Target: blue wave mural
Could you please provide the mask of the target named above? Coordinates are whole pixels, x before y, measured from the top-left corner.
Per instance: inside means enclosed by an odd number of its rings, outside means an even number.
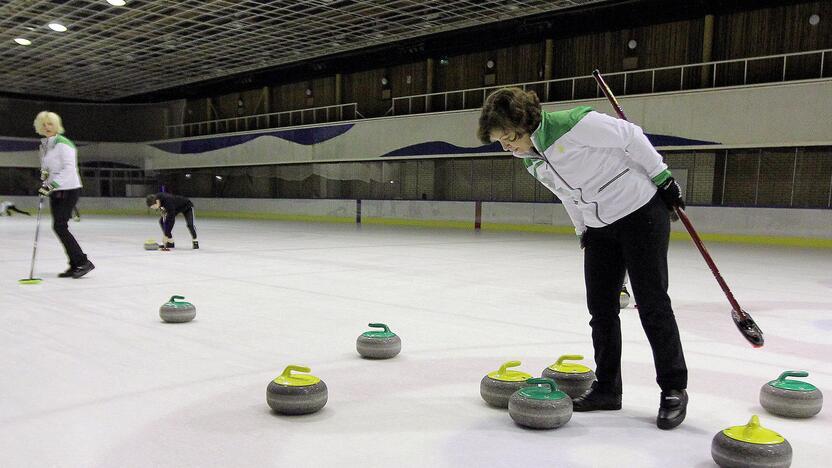
[[[651,134],[645,134],[653,146],[657,147],[672,146],[693,146],[716,145],[721,144],[718,142],[690,139],[671,135]]]
[[[16,140],[0,138],[0,153],[5,152],[10,152],[39,151],[40,147],[40,140],[33,141],[21,140]],[[82,143],[74,142],[77,148],[88,145],[90,143]]]
[[[0,138],[0,152],[11,152],[34,151],[38,151],[40,146],[40,141],[32,141],[18,140],[4,139]]]
[[[441,141],[432,141],[430,142],[420,143],[397,149],[382,155],[382,157],[422,156],[427,155],[452,154],[476,154],[498,152],[502,151],[499,143],[495,142],[487,145],[483,145],[475,147],[462,147]]]
[[[493,143],[476,147],[461,147],[442,141],[432,141],[430,142],[420,143],[400,148],[382,155],[382,157],[412,157],[431,155],[458,154],[478,154],[499,152],[503,151],[498,143]],[[717,145],[720,143],[708,141],[691,139],[669,135],[653,134],[646,135],[652,144],[657,147],[668,146],[690,146]]]
[[[298,129],[243,135],[237,135],[198,139],[173,142],[152,144],[151,146],[166,152],[176,154],[196,154],[235,146],[266,136],[279,138],[302,145],[311,145],[323,142],[344,134],[352,128],[354,124]]]

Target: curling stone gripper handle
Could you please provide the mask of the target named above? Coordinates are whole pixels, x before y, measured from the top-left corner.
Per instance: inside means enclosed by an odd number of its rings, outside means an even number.
[[[743,431],[744,437],[751,438],[758,428],[759,429],[761,427],[758,416],[753,414],[748,423],[745,427]]]
[[[521,365],[521,361],[508,361],[501,365],[498,372],[501,374],[505,373],[509,367],[517,367]]]
[[[777,380],[780,381],[785,381],[787,377],[808,377],[809,373],[806,371],[793,371],[789,370],[791,371],[785,371],[779,376]]]
[[[563,355],[558,358],[558,359],[555,364],[557,365],[561,365],[565,360],[583,360],[585,356],[581,355]]]
[[[384,332],[388,332],[389,334],[390,330],[389,328],[386,324],[380,323],[369,323],[368,326],[374,328],[382,328]]]
[[[175,300],[181,300],[185,299],[184,296],[178,295],[173,295],[169,300],[169,302],[175,302]]]
[[[533,385],[545,385],[550,387],[550,392],[558,391],[557,385],[553,379],[537,377],[538,378],[532,378],[527,380],[526,383]]]
[[[294,365],[288,365],[284,370],[280,376],[287,378],[291,376],[291,372],[294,371],[298,372],[307,373],[311,372],[311,369],[309,367]]]

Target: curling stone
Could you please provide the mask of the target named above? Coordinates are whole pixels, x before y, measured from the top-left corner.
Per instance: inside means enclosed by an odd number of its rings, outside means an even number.
[[[564,355],[559,357],[555,363],[543,370],[542,377],[552,379],[557,383],[559,390],[565,393],[571,398],[575,398],[581,395],[590,388],[592,382],[596,380],[595,374],[590,368],[580,364],[572,363],[565,363],[564,360],[581,360],[585,357],[581,355]]]
[[[510,416],[517,424],[527,427],[538,429],[553,429],[564,425],[571,419],[573,411],[572,399],[565,393],[559,390],[555,381],[548,378],[532,378],[526,382],[531,386],[520,389],[510,397],[508,407]]]
[[[387,359],[398,355],[401,350],[401,340],[395,333],[391,332],[387,325],[380,323],[371,323],[367,326],[375,328],[382,328],[382,331],[366,331],[357,338],[356,347],[358,352],[362,357],[372,359]]]
[[[489,404],[496,407],[507,408],[509,399],[514,392],[529,385],[525,382],[533,376],[521,371],[508,370],[509,367],[516,367],[521,365],[521,361],[510,361],[505,363],[496,371],[490,372],[481,380],[480,393],[483,399]]]
[[[185,299],[183,296],[173,295],[167,303],[163,304],[160,308],[160,316],[163,321],[170,323],[179,323],[188,322],[194,319],[196,312],[195,306],[188,302],[177,302],[177,300]]]
[[[779,434],[761,426],[757,415],[753,415],[748,424],[744,426],[734,426],[717,433],[712,440],[711,449],[712,458],[721,468],[784,468],[790,466],[792,458],[792,449],[788,441]]]
[[[619,308],[621,309],[625,309],[629,304],[630,300],[630,296],[629,292],[625,289],[622,289],[619,296]]]
[[[809,372],[801,371],[785,371],[778,378],[763,385],[760,392],[760,404],[769,412],[776,415],[795,418],[809,418],[819,413],[822,407],[823,399],[822,392],[810,383],[797,380],[787,380],[787,377],[807,377]]]
[[[267,403],[277,413],[289,415],[296,415],[313,413],[324,407],[328,398],[327,385],[320,378],[307,374],[291,374],[292,371],[308,373],[311,368],[289,364],[284,370],[282,374],[269,383],[267,390]]]
[[[144,246],[144,250],[158,250],[159,246],[157,242],[153,239],[149,239],[145,241]]]

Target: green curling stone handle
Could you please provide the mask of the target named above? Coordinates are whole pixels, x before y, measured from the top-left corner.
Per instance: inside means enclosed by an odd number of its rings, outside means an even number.
[[[531,385],[536,385],[549,386],[550,388],[549,393],[553,393],[558,391],[557,384],[552,379],[546,378],[541,378],[531,378],[525,382]]]
[[[808,377],[809,373],[805,371],[785,371],[778,377],[777,382],[781,382],[785,381],[787,377]]]
[[[368,326],[374,328],[382,328],[384,333],[390,333],[390,329],[389,328],[386,324],[380,323],[369,323]]]
[[[173,295],[169,300],[169,302],[174,303],[176,303],[176,299],[181,300],[185,299],[185,297],[180,295]]]

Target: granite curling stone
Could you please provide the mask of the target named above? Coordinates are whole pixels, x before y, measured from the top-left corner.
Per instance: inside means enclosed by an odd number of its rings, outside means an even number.
[[[761,406],[771,413],[780,416],[795,418],[808,418],[818,414],[821,410],[823,402],[822,392],[810,383],[797,380],[787,380],[787,377],[807,377],[809,372],[801,371],[785,371],[777,379],[764,384],[761,388],[759,397]]]
[[[153,239],[148,239],[144,244],[144,250],[158,250],[159,246],[157,242]]]
[[[543,370],[542,377],[553,379],[557,384],[559,390],[564,392],[571,398],[576,398],[586,392],[591,386],[592,382],[596,380],[595,373],[588,367],[580,364],[572,363],[565,363],[566,360],[581,360],[585,357],[581,355],[564,355],[559,357],[555,363]]]
[[[525,382],[533,376],[524,372],[512,370],[508,370],[509,367],[516,367],[521,365],[521,361],[510,361],[505,363],[496,371],[490,372],[481,380],[480,391],[481,396],[489,405],[502,408],[508,408],[509,399],[514,392],[529,385]]]
[[[625,289],[620,292],[619,297],[619,308],[621,309],[625,309],[629,305],[630,299],[630,294]]]
[[[530,386],[519,390],[510,397],[508,407],[510,416],[518,425],[536,429],[553,429],[564,425],[571,419],[573,411],[572,399],[565,393],[559,390],[554,380],[547,378],[533,378],[527,381]]]
[[[297,415],[313,413],[324,407],[328,398],[327,385],[320,378],[307,374],[292,374],[293,371],[306,373],[310,372],[310,368],[296,365],[289,365],[284,370],[282,374],[269,383],[267,390],[267,402],[271,409],[280,414],[289,415]]]
[[[188,322],[194,319],[196,312],[195,306],[188,302],[177,302],[177,300],[185,299],[183,296],[173,295],[167,303],[163,304],[160,308],[160,316],[163,321],[170,323],[179,323]]]
[[[358,352],[362,357],[370,359],[386,359],[394,357],[400,353],[401,349],[401,339],[395,333],[391,332],[387,325],[380,323],[371,323],[367,326],[375,328],[381,328],[381,331],[375,330],[362,333],[357,339],[356,344],[356,348]]]
[[[760,425],[758,416],[754,414],[747,425],[730,427],[716,434],[712,441],[711,448],[712,459],[721,467],[726,468],[785,468],[791,466],[792,454],[792,449],[788,441],[779,434]]]

